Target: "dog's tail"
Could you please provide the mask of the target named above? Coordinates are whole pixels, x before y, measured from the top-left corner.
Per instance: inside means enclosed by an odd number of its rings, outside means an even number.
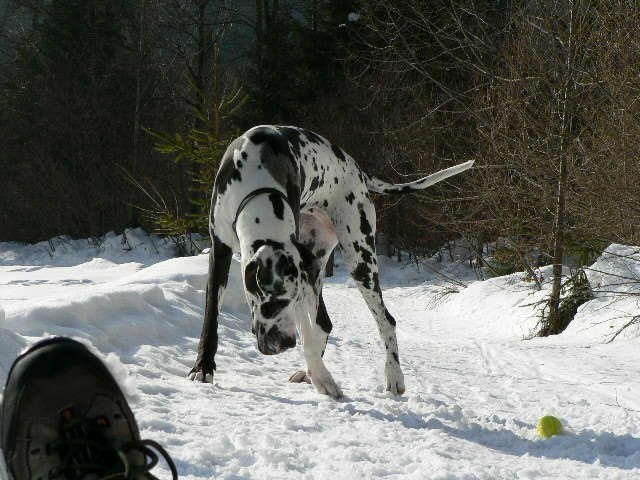
[[[407,193],[414,191],[421,190],[452,176],[456,175],[472,167],[474,160],[450,167],[439,171],[428,176],[412,182],[397,184],[393,184],[386,182],[374,177],[366,177],[366,183],[369,191],[380,194]]]

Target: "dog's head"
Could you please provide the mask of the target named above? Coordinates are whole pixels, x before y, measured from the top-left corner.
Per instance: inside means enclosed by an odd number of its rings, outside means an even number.
[[[314,288],[317,278],[317,267],[314,271],[314,256],[302,245],[294,243],[276,246],[265,243],[257,249],[244,267],[244,279],[245,293],[252,312],[252,330],[256,336],[259,351],[267,355],[279,353],[296,345],[296,315],[301,308],[313,313],[317,308],[317,295]]]

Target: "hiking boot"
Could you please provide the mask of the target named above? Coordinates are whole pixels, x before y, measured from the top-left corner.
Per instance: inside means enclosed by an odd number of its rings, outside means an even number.
[[[118,384],[103,363],[80,342],[61,337],[55,337],[38,342],[15,360],[9,372],[0,411],[0,442],[10,479],[16,480],[91,479],[156,479],[149,472],[157,463],[159,458],[153,448],[165,458],[175,480],[177,476],[176,468],[165,450],[153,441],[140,439],[137,423]]]

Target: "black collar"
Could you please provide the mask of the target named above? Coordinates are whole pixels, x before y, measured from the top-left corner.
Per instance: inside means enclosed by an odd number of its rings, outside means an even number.
[[[291,209],[293,210],[287,196],[282,191],[275,188],[267,187],[263,187],[255,190],[246,195],[240,203],[237,209],[234,220],[232,226],[234,232],[236,232],[236,225],[239,215],[249,202],[257,196],[265,194],[274,194],[280,196]]]

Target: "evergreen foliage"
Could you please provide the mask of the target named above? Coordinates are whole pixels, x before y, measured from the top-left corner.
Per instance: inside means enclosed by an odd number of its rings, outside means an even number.
[[[128,179],[152,202],[152,207],[139,207],[155,227],[156,232],[170,236],[184,255],[199,249],[192,237],[192,233],[207,234],[212,186],[221,159],[228,145],[240,132],[234,128],[234,121],[246,100],[241,88],[236,85],[216,98],[208,98],[206,94],[198,88],[194,82],[190,80],[189,84],[191,93],[196,101],[192,102],[192,119],[194,126],[184,133],[147,132],[155,138],[155,148],[159,153],[173,156],[175,162],[188,164],[189,187],[188,206],[184,209],[176,202],[170,207],[163,196],[150,181],[147,188],[129,174]]]
[[[562,285],[561,294],[561,298],[558,310],[553,314],[546,313],[546,308],[542,311],[538,336],[544,336],[558,334],[565,330],[575,316],[580,305],[594,298],[593,292],[583,269],[580,269]]]

